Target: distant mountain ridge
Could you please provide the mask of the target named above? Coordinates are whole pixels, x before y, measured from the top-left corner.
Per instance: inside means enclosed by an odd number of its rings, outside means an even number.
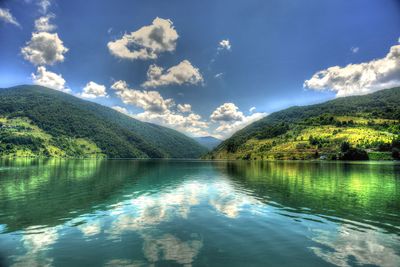
[[[318,158],[329,159],[346,158],[346,153],[354,153],[364,151],[370,159],[389,159],[396,158],[400,150],[399,136],[400,132],[400,87],[378,91],[372,94],[339,98],[319,104],[306,106],[295,106],[272,114],[247,126],[222,143],[205,157],[215,159],[309,159]],[[365,154],[362,158],[366,158]]]
[[[197,158],[208,150],[191,138],[177,131],[150,123],[142,122],[104,106],[91,102],[54,90],[45,87],[33,85],[24,85],[0,90],[0,121],[1,125],[0,138],[0,156],[8,156],[93,157],[130,158]]]
[[[194,139],[203,146],[211,150],[219,145],[219,144],[223,141],[219,139],[212,136],[204,136],[200,137],[195,137]]]

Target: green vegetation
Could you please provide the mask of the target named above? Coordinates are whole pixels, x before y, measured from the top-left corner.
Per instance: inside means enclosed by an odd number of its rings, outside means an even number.
[[[205,158],[214,159],[243,159],[247,160],[290,159],[365,160],[379,160],[400,159],[400,87],[377,92],[369,95],[340,98],[320,104],[301,107],[292,107],[282,111],[276,112],[244,128],[222,143],[213,151],[206,155]]]
[[[33,124],[28,118],[20,117],[14,118],[0,118],[0,156],[17,157],[33,157],[37,156],[50,157],[70,157],[101,158],[105,156],[97,146],[97,145],[88,139],[80,138],[72,138],[64,136],[54,137],[46,133],[38,127]]]
[[[174,130],[156,125],[139,121],[111,109],[98,104],[82,100],[73,96],[54,90],[39,86],[19,86],[0,90],[0,156],[22,156],[69,157],[100,157],[123,158],[197,158],[207,150],[191,138]]]

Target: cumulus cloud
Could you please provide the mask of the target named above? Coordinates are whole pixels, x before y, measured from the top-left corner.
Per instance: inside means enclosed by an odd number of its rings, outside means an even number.
[[[173,52],[176,47],[176,42],[179,36],[175,29],[171,20],[159,18],[153,20],[152,25],[145,26],[134,32],[124,34],[122,38],[108,43],[108,47],[111,54],[119,58],[135,60],[138,59],[145,60],[158,58],[158,55],[163,52]]]
[[[239,109],[234,103],[224,103],[224,104],[220,106],[211,114],[210,119],[215,122],[226,122],[239,121],[243,120],[244,116],[243,114]]]
[[[35,20],[35,29],[39,32],[50,32],[56,29],[57,28],[56,25],[52,24],[51,24],[50,20],[56,17],[55,16],[54,14],[49,14],[45,16],[43,16]]]
[[[217,129],[216,127],[216,131],[220,133],[224,136],[227,137],[231,135],[237,131],[258,120],[266,116],[268,114],[264,113],[254,113],[252,114],[244,117],[242,120],[238,121],[234,121],[230,123],[224,122],[220,123],[219,127]]]
[[[169,110],[163,113],[155,113],[147,111],[138,114],[134,114],[133,117],[140,120],[154,123],[168,127],[171,127],[175,129],[186,133],[195,136],[201,136],[210,135],[207,131],[208,123],[204,121],[202,121],[202,117],[200,115],[193,113],[186,115],[178,114],[173,111]]]
[[[225,40],[221,40],[219,43],[218,49],[221,50],[229,50],[227,51],[231,50],[231,44],[229,40],[227,39]]]
[[[58,62],[64,62],[64,54],[69,50],[64,45],[62,41],[59,37],[57,33],[39,32],[34,32],[32,34],[31,41],[27,42],[26,46],[21,49],[22,54],[25,59],[29,61],[35,65],[53,65]]]
[[[210,119],[214,122],[220,123],[219,125],[215,130],[223,135],[223,136],[227,137],[235,132],[256,121],[266,116],[266,113],[253,113],[249,116],[245,116],[234,103],[225,103],[220,106],[211,114]]]
[[[344,67],[336,66],[315,73],[310,79],[305,81],[303,87],[319,91],[329,90],[335,92],[337,97],[366,94],[391,87],[395,87],[400,85],[400,45],[391,46],[389,53],[383,58],[370,61],[358,64],[350,64]]]
[[[221,52],[226,51],[231,51],[231,44],[229,40],[227,39],[225,40],[221,40],[218,44],[217,50],[215,54],[212,59],[211,59],[209,68],[211,68],[211,65],[214,64],[217,59],[221,53]],[[215,78],[222,77],[222,74],[224,73],[219,73],[214,76]]]
[[[182,112],[183,113],[187,113],[191,112],[191,105],[189,104],[178,104],[177,107],[178,111]]]
[[[113,108],[118,111],[129,115],[135,118],[143,121],[150,122],[176,129],[189,134],[199,136],[209,134],[205,131],[208,127],[208,123],[202,120],[201,116],[192,112],[190,104],[182,104],[176,105],[173,99],[165,99],[156,91],[143,91],[130,88],[125,81],[116,81],[111,87],[125,104],[130,104],[145,110],[141,113],[135,114],[130,113],[124,108],[116,106]],[[184,114],[179,114],[178,112],[186,113]]]
[[[197,84],[202,82],[203,78],[198,68],[194,67],[188,60],[184,60],[177,65],[170,68],[165,71],[163,68],[158,66],[154,64],[149,67],[147,74],[147,81],[142,84],[145,87],[154,87],[170,85],[175,84],[179,85],[186,84]]]
[[[125,104],[131,104],[150,112],[155,113],[162,113],[167,111],[171,107],[175,104],[173,99],[165,99],[156,91],[144,91],[132,89],[128,86],[126,82],[121,80],[114,83],[111,87],[112,89],[116,90],[116,93],[121,99]]]
[[[8,9],[0,8],[0,20],[5,21],[3,22],[13,24],[15,25],[19,27],[20,27],[20,25],[10,12]]]
[[[254,106],[250,108],[249,111],[251,113],[252,113],[256,110],[256,106],[255,108]]]
[[[62,76],[60,75],[47,70],[44,66],[39,66],[37,69],[36,74],[32,73],[31,75],[33,83],[39,85],[47,87],[64,92],[69,93],[72,91],[67,87],[65,86],[66,82]]]
[[[83,89],[81,94],[78,96],[81,96],[83,98],[89,98],[106,97],[108,96],[106,91],[106,87],[103,85],[98,84],[92,81],[86,84],[86,85]]]

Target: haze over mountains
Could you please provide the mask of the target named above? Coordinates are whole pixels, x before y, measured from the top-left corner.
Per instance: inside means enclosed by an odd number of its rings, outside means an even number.
[[[193,138],[202,145],[206,147],[211,150],[217,146],[223,141],[219,139],[212,136],[202,136],[204,137],[199,137]]]

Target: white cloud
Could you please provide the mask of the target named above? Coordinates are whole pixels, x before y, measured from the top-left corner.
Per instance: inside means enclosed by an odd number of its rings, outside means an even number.
[[[266,116],[266,113],[254,113],[248,116],[245,116],[234,103],[225,103],[219,107],[211,114],[210,119],[214,122],[220,123],[216,130],[218,132],[222,135],[226,137],[230,136],[235,132],[256,121]]]
[[[254,106],[250,108],[249,111],[251,113],[252,113],[256,110],[256,106],[255,108]]]
[[[131,104],[150,112],[155,113],[162,113],[167,111],[171,107],[175,105],[173,99],[165,99],[156,91],[145,91],[137,90],[129,88],[126,82],[121,80],[114,83],[111,87],[112,89],[116,90],[116,93],[121,99],[125,104]]]
[[[49,14],[45,16],[43,16],[35,20],[35,29],[39,32],[50,32],[56,29],[57,28],[56,25],[50,23],[50,20],[56,17],[55,16],[54,14]]]
[[[182,112],[183,113],[187,113],[191,112],[191,105],[189,104],[178,104],[177,107],[178,111]]]
[[[158,58],[158,55],[163,52],[173,52],[176,47],[176,42],[179,36],[175,29],[171,20],[159,18],[153,19],[152,25],[145,26],[134,32],[128,33],[130,34],[125,33],[122,38],[108,43],[108,47],[112,55],[120,58],[133,60],[138,59],[145,60]]]
[[[59,38],[57,33],[39,32],[34,32],[31,39],[21,50],[22,54],[25,59],[29,61],[35,65],[52,65],[58,62],[64,62],[64,55],[68,50],[63,44],[62,40]]]
[[[117,81],[110,87],[117,91],[116,93],[125,104],[130,104],[143,109],[143,113],[134,114],[130,113],[124,108],[116,106],[112,108],[118,111],[129,115],[135,118],[143,121],[150,122],[165,126],[174,128],[175,129],[192,135],[199,136],[209,134],[205,131],[208,127],[208,123],[202,120],[200,115],[196,114],[191,111],[191,105],[187,104],[180,104],[177,107],[173,99],[165,99],[156,91],[143,91],[130,88],[125,81]],[[187,113],[185,114],[180,114],[176,111]]]
[[[108,97],[106,90],[106,87],[103,85],[98,84],[92,81],[88,82],[90,83],[87,83],[82,92],[79,96],[83,98],[91,98],[104,97]]]
[[[65,86],[66,81],[64,79],[61,75],[45,70],[47,69],[43,66],[39,66],[37,69],[36,74],[32,73],[31,76],[34,84],[40,85],[43,86],[68,93],[72,92],[71,91],[68,87]]]
[[[2,20],[7,23],[13,24],[19,27],[20,27],[20,25],[10,12],[8,9],[0,8],[0,20]]]
[[[225,40],[221,40],[218,45],[216,53],[212,59],[210,60],[210,64],[209,69],[213,63],[214,64],[217,59],[222,51],[231,51],[231,44],[229,40],[227,39]],[[216,78],[221,77],[223,73],[220,73],[214,76]]]
[[[44,14],[47,13],[48,8],[51,6],[51,0],[39,0],[37,3],[39,7],[40,12]]]
[[[223,73],[218,73],[213,77],[217,78],[221,78],[223,75]]]
[[[305,81],[303,87],[319,91],[329,90],[335,92],[337,97],[353,95],[367,94],[376,91],[400,85],[400,45],[396,45],[391,47],[390,51],[384,58],[378,59],[363,63],[357,64],[350,64],[344,67],[336,66],[320,71],[313,75],[311,79]]]
[[[233,103],[224,103],[224,104],[220,106],[215,110],[213,112],[210,117],[211,120],[215,122],[226,122],[239,121],[243,120],[244,116],[242,112],[238,110],[240,109]]]
[[[123,107],[117,106],[113,106],[112,108],[117,111],[124,114],[129,115],[131,115],[127,109]]]
[[[359,52],[359,47],[353,47],[350,49],[353,54],[354,54]]]
[[[218,49],[221,50],[229,50],[227,51],[231,50],[231,44],[229,40],[227,39],[225,40],[221,40],[219,43]]]
[[[175,84],[179,85],[186,84],[197,84],[202,82],[203,78],[198,68],[194,67],[188,60],[184,60],[177,65],[172,67],[165,71],[163,68],[158,66],[154,64],[149,67],[147,74],[147,81],[142,84],[145,87],[154,87],[170,85]]]
[[[216,131],[220,133],[225,137],[228,137],[235,133],[236,131],[240,130],[254,122],[259,120],[268,115],[265,113],[253,113],[252,115],[246,116],[240,121],[234,121],[230,123],[226,122],[221,122],[218,128],[216,128]]]
[[[190,135],[197,136],[204,136],[210,134],[206,131],[208,127],[208,123],[200,119],[202,119],[200,115],[193,113],[186,115],[178,114],[173,111],[169,110],[163,113],[155,113],[147,111],[137,114],[131,115],[135,118],[140,120],[154,123],[168,127],[171,127],[175,129],[186,133]]]

